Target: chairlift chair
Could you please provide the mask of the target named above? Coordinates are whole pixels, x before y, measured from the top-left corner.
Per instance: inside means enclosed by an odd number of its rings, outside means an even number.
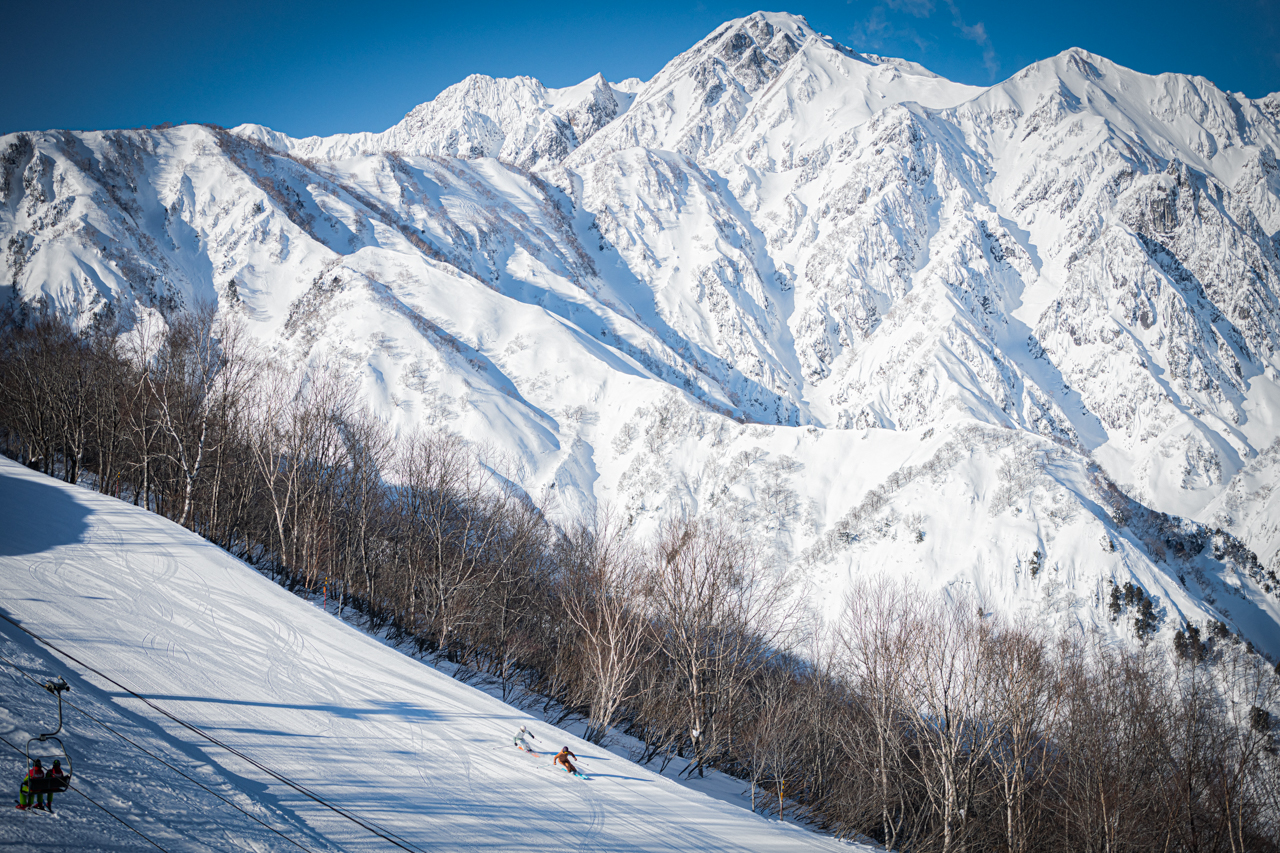
[[[27,770],[28,774],[37,758],[45,763],[47,758],[50,769],[54,759],[58,759],[64,774],[58,777],[49,777],[47,769],[45,776],[38,778],[27,778],[27,790],[33,795],[59,793],[68,790],[72,776],[72,760],[59,736],[63,724],[62,715],[62,693],[71,687],[60,677],[57,682],[50,681],[43,685],[45,689],[56,696],[58,700],[58,726],[53,732],[39,735],[28,740],[26,747]],[[45,748],[38,748],[37,744]]]

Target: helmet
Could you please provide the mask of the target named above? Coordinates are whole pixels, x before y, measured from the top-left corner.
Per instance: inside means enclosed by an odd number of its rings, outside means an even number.
[[[562,747],[562,749],[563,752],[568,752],[569,750],[570,749],[566,746]]]
[[[33,762],[33,767],[38,768],[42,768],[42,764],[40,758],[34,758],[32,764]]]
[[[522,725],[520,728],[521,733],[522,732],[526,732],[527,730],[526,726]]]
[[[55,768],[60,768],[61,766],[60,761],[59,759],[55,759],[52,766]]]

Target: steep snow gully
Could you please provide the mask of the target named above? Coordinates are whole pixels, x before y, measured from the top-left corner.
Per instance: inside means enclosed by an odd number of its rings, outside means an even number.
[[[0,808],[0,843],[5,849],[127,851],[159,848],[169,851],[255,850],[368,851],[404,850],[799,851],[852,848],[692,791],[527,715],[385,646],[288,593],[224,552],[165,519],[108,497],[46,478],[0,457],[0,753],[7,770],[22,766],[12,749],[56,725],[56,704],[38,684],[62,674],[69,682],[63,739],[75,762],[74,790],[55,797],[55,816]],[[509,740],[520,724],[530,725],[542,744],[569,745],[592,777],[585,784],[515,751]],[[18,772],[4,782],[17,792]]]
[[[1219,620],[1269,654],[1280,655],[1280,254],[1280,93],[1252,100],[1194,76],[1140,74],[1077,48],[1034,64],[989,89],[951,83],[913,62],[859,53],[813,30],[801,16],[761,12],[724,24],[646,81],[592,79],[558,90],[530,78],[467,77],[383,132],[297,140],[260,126],[13,134],[0,138],[0,303],[13,323],[49,310],[82,327],[115,322],[127,331],[203,302],[240,321],[280,365],[336,375],[395,429],[449,428],[509,458],[535,501],[552,494],[566,518],[607,506],[644,533],[673,512],[723,512],[757,532],[769,558],[805,573],[815,616],[838,605],[851,577],[888,570],[940,591],[964,588],[991,607],[1134,642],[1132,625],[1106,612],[1110,584],[1138,584],[1155,603],[1164,641],[1187,621]],[[282,659],[263,675],[286,678]]]

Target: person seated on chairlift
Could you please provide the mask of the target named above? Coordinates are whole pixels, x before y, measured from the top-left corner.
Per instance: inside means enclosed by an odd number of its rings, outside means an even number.
[[[68,775],[62,770],[60,759],[55,759],[50,769],[46,775],[48,789],[46,794],[47,798],[46,808],[51,813],[53,812],[52,805],[52,797],[54,792],[58,792],[65,791],[68,783]]]
[[[21,784],[17,809],[24,810],[33,805],[32,801],[34,796],[35,802],[34,807],[38,809],[45,809],[44,796],[43,790],[35,780],[43,780],[45,775],[40,758],[32,759],[32,764]]]

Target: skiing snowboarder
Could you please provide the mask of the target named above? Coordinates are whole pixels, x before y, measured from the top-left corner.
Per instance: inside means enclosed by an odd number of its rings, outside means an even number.
[[[553,758],[553,763],[561,766],[568,772],[575,775],[581,775],[580,771],[575,767],[569,759],[570,757],[577,759],[578,757],[566,746]]]
[[[24,810],[32,806],[33,795],[31,791],[31,780],[43,779],[44,773],[41,762],[38,758],[32,760],[32,765],[27,774],[22,781],[17,809]],[[44,810],[44,792],[35,793],[35,808]]]
[[[536,740],[536,737],[528,730],[526,726],[522,725],[518,731],[514,734],[513,741],[515,746],[520,749],[527,752],[534,753],[534,751],[525,739],[526,737],[531,738]]]

